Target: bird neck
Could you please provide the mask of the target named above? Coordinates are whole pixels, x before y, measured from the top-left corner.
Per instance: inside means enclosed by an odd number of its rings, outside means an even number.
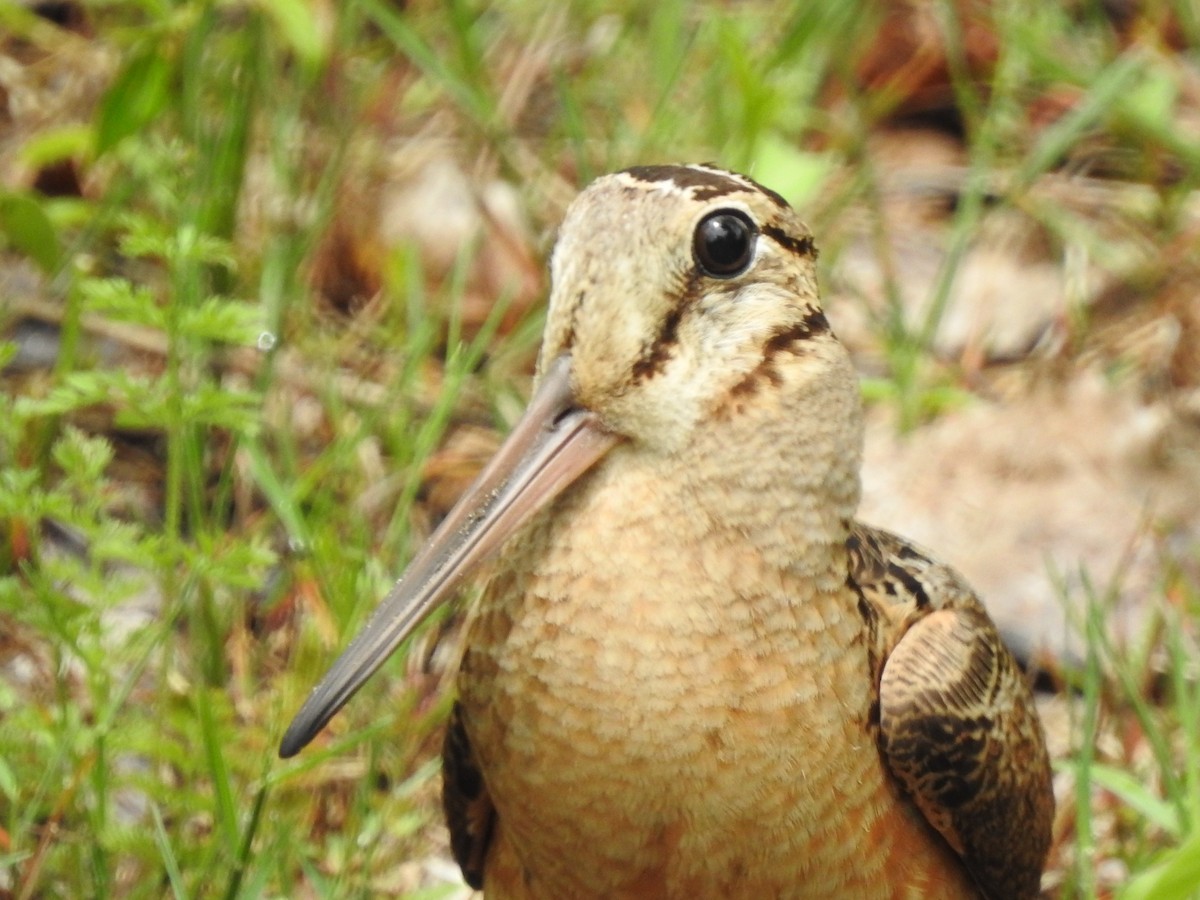
[[[657,462],[662,467],[661,490],[678,492],[675,504],[705,518],[713,527],[732,530],[756,544],[776,565],[793,569],[801,558],[831,560],[828,553],[803,553],[804,548],[824,550],[843,546],[859,502],[862,443],[861,403],[853,370],[840,347],[818,367],[801,357],[779,367],[780,382],[774,390],[762,391],[732,410],[728,406],[698,424],[685,447]]]

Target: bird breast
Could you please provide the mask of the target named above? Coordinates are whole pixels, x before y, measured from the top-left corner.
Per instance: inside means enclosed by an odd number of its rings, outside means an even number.
[[[481,601],[459,677],[466,726],[504,829],[542,873],[554,873],[572,859],[563,889],[592,891],[604,879],[689,859],[713,885],[750,863],[729,848],[730,829],[779,837],[777,842],[743,842],[758,853],[808,858],[799,848],[841,841],[835,811],[848,797],[869,807],[880,784],[876,751],[866,728],[869,680],[862,621],[845,586],[845,554],[835,546],[838,524],[786,490],[757,483],[761,466],[744,490],[724,495],[718,517],[703,499],[730,469],[700,470],[689,461],[642,457],[631,447],[615,451],[510,543]],[[734,469],[752,448],[734,443],[720,453]]]

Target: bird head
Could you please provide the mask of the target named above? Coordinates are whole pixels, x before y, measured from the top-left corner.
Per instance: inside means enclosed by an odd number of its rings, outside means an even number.
[[[598,179],[575,200],[566,214],[551,262],[552,290],[534,394],[526,411],[498,452],[434,533],[364,627],[308,699],[283,738],[281,755],[298,753],[431,611],[452,597],[460,582],[535,514],[618,446],[637,453],[680,454],[706,430],[710,436],[733,416],[779,419],[796,411],[795,398],[811,398],[808,419],[829,438],[812,437],[814,479],[831,470],[843,483],[846,506],[856,500],[856,489],[832,461],[844,442],[833,440],[858,413],[853,374],[843,349],[832,335],[817,300],[814,245],[810,233],[780,196],[743,176],[708,166],[638,167]]]

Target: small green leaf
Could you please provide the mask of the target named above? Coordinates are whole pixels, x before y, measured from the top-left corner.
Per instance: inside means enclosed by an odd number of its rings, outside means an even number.
[[[794,206],[801,206],[811,198],[829,176],[835,165],[830,155],[803,151],[792,141],[787,140],[778,134],[772,133],[764,136],[760,142],[752,167],[753,178],[764,184],[770,185]]]
[[[45,273],[54,274],[61,264],[61,251],[56,233],[41,204],[30,195],[10,193],[0,195],[0,229],[7,237],[12,246],[29,256]]]
[[[23,163],[31,168],[39,168],[89,153],[93,136],[90,128],[79,123],[48,128],[32,135],[19,149],[19,156]]]
[[[306,0],[260,0],[262,7],[278,25],[282,36],[301,60],[306,64],[315,67],[323,62],[327,51],[327,42],[316,14],[316,6]]]
[[[1180,837],[1182,830],[1182,826],[1174,806],[1158,797],[1140,780],[1127,771],[1106,765],[1096,764],[1090,768],[1090,779],[1092,784],[1105,789],[1114,794],[1143,818],[1175,837]]]
[[[72,478],[83,484],[97,484],[101,479],[105,470],[113,459],[113,450],[108,441],[101,437],[89,437],[74,427],[67,426],[61,438],[53,445],[52,456],[59,467]]]
[[[148,44],[132,58],[119,74],[102,100],[96,125],[95,149],[98,156],[109,151],[125,138],[139,131],[155,119],[167,103],[173,61],[163,54],[160,46]]]
[[[0,793],[2,793],[12,802],[16,802],[20,796],[17,781],[12,771],[4,760],[0,758]]]
[[[1169,71],[1151,70],[1140,81],[1118,96],[1117,110],[1136,125],[1159,131],[1177,121],[1175,110],[1178,97],[1178,86]]]
[[[166,329],[166,316],[164,310],[158,305],[150,289],[132,283],[125,278],[90,278],[81,280],[81,292],[87,311],[110,318],[158,329]]]
[[[1179,846],[1163,854],[1157,863],[1139,873],[1118,895],[1121,900],[1187,900],[1195,897],[1200,887],[1200,832],[1195,832]]]
[[[249,303],[210,296],[197,307],[183,312],[180,325],[180,332],[196,339],[240,345],[252,345],[265,327],[262,309]]]

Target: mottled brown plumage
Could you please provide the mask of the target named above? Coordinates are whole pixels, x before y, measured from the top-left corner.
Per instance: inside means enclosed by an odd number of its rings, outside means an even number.
[[[283,742],[284,754],[296,752],[478,560],[499,549],[499,561],[470,627],[445,748],[445,803],[454,852],[469,882],[498,898],[1029,897],[1036,895],[1053,809],[1046,752],[1028,688],[977,598],[954,572],[898,538],[856,523],[862,411],[854,372],[817,301],[812,237],[781,198],[744,177],[708,167],[659,166],[608,175],[587,189],[567,213],[552,262],[553,287],[535,397],[506,444],[302,710]]]
[[[960,856],[986,896],[998,898],[1037,896],[1041,868],[1048,850],[1054,806],[1048,757],[1032,696],[1024,678],[978,598],[958,573],[898,536],[856,522],[849,539],[851,580],[863,598],[872,658],[873,682],[879,686],[878,738],[885,762],[908,796]]]

